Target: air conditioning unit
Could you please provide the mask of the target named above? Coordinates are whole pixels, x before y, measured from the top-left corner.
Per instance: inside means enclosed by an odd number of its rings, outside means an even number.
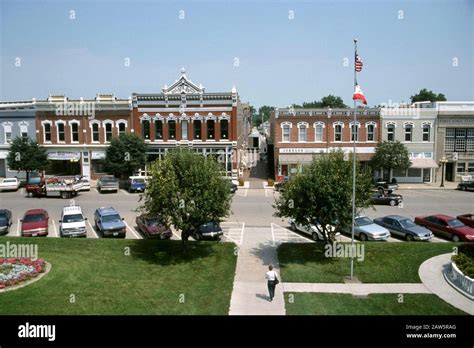
[[[454,161],[458,161],[458,153],[456,152],[455,151],[452,155],[453,162]]]

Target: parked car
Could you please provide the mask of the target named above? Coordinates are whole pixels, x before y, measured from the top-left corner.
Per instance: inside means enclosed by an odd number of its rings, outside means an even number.
[[[365,216],[356,216],[354,223],[354,236],[358,238],[362,241],[372,240],[375,241],[383,241],[387,240],[390,236],[390,231],[386,228],[375,223],[369,218]],[[342,228],[343,233],[351,235],[352,231],[351,225],[350,226]]]
[[[384,193],[382,192],[387,191],[390,193],[398,189],[399,187],[397,183],[397,181],[394,177],[390,182],[384,180],[380,178],[378,178],[375,182],[375,186],[380,193]]]
[[[90,191],[91,187],[90,182],[88,178],[83,176],[76,176],[77,180],[79,180],[82,184],[82,188],[81,186],[80,191]]]
[[[47,236],[48,234],[49,216],[47,211],[43,209],[33,209],[26,211],[22,219],[20,220],[21,224],[21,236]]]
[[[209,239],[218,239],[223,235],[223,231],[219,223],[212,222],[208,222],[208,223],[201,225],[199,229],[193,236],[196,240]]]
[[[379,192],[374,192],[371,198],[372,204],[377,205],[387,205],[394,206],[399,204],[403,202],[403,198],[402,195],[397,194],[389,193],[384,194]]]
[[[152,238],[167,239],[171,238],[172,234],[171,229],[167,225],[163,223],[159,217],[147,215],[146,213],[136,217],[136,223],[138,228],[141,232],[144,235],[148,238]]]
[[[16,178],[2,178],[4,179],[0,179],[0,191],[17,191],[20,186],[20,181]]]
[[[465,191],[470,190],[474,190],[474,181],[468,181],[466,182],[460,182],[457,187],[458,190],[462,190]]]
[[[313,221],[309,226],[305,226],[301,224],[296,222],[293,218],[289,218],[288,222],[290,225],[292,230],[295,232],[299,231],[309,235],[315,241],[320,240],[324,240],[323,234],[318,230],[318,227],[321,228],[319,223],[317,221]],[[335,229],[336,228],[332,225],[328,225],[327,224],[326,229],[330,231],[334,231]],[[339,233],[341,232],[336,232],[336,236],[341,234]]]
[[[231,178],[233,177],[225,176],[220,177],[227,182],[228,182],[229,188],[231,193],[235,193],[238,189],[238,183],[234,182],[235,181]]]
[[[459,220],[467,226],[474,228],[474,214],[464,214],[456,217]]]
[[[470,242],[474,242],[474,228],[469,227],[465,225],[460,221],[453,217],[441,214],[425,216],[420,216],[415,218],[415,223],[421,226],[425,227],[429,229],[435,234],[449,239],[455,242],[462,241]]]
[[[60,225],[59,228],[61,237],[87,237],[86,221],[88,219],[84,217],[80,206],[68,206],[63,208],[61,218],[59,221]]]
[[[118,192],[119,188],[119,182],[114,176],[110,175],[105,175],[101,177],[100,177],[97,183],[97,188],[100,193],[107,191]]]
[[[0,235],[4,235],[9,233],[10,228],[12,224],[12,215],[10,210],[4,209],[0,209]]]
[[[95,227],[97,231],[101,232],[104,237],[112,236],[115,237],[125,237],[126,233],[126,226],[123,220],[124,220],[114,208],[110,207],[102,207],[95,210],[94,217]]]
[[[136,192],[144,192],[146,187],[146,182],[145,177],[137,176],[130,176],[126,183],[125,182],[125,187],[128,191],[129,193]]]
[[[412,240],[423,241],[429,241],[433,237],[433,233],[428,229],[424,227],[418,225],[409,218],[398,215],[390,215],[374,219],[375,223],[388,229],[392,234],[402,237],[408,241],[414,241]]]

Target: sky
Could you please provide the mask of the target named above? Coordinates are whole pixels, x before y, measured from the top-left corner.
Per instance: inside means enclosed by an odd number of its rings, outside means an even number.
[[[268,105],[279,107],[320,99],[329,94],[340,96],[346,104],[352,105],[353,79],[354,38],[358,38],[358,53],[365,64],[357,79],[370,105],[406,102],[423,87],[445,94],[449,101],[474,101],[474,1],[450,0],[370,1],[361,0],[303,1],[216,1],[151,1],[82,0],[66,1],[0,0],[0,101],[44,99],[50,94],[64,94],[71,99],[94,98],[97,93],[114,93],[121,98],[127,98],[134,92],[159,93],[165,84],[169,85],[179,78],[181,67],[185,67],[188,78],[206,88],[206,92],[230,92],[233,86],[237,88],[241,100],[257,107]]]

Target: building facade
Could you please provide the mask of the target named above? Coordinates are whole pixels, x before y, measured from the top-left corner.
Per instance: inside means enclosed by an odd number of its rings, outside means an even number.
[[[438,120],[436,150],[436,157],[438,161],[444,157],[447,161],[445,169],[445,180],[450,181],[461,181],[463,176],[470,176],[474,177],[474,102],[439,102],[433,103],[433,107],[438,111]],[[440,167],[437,172],[437,181],[441,181],[442,171]]]
[[[36,141],[47,149],[50,164],[45,174],[66,175],[73,175],[80,174],[86,177],[94,179],[105,173],[103,162],[105,158],[105,150],[109,145],[112,138],[124,132],[130,132],[131,120],[131,100],[119,100],[112,94],[97,94],[95,99],[86,100],[82,99],[76,100],[70,100],[63,95],[49,96],[46,100],[36,101]]]
[[[27,137],[34,140],[36,139],[35,116],[35,100],[30,101],[8,102],[0,102],[0,177],[15,177],[24,178],[26,174],[23,172],[14,171],[9,169],[7,163],[7,158],[9,151],[11,142],[17,137]]]
[[[196,85],[186,76],[186,72],[183,68],[179,79],[169,86],[164,86],[161,93],[133,93],[132,127],[131,131],[142,137],[148,146],[148,160],[161,159],[167,151],[178,147],[191,149],[205,156],[214,156],[222,165],[226,175],[237,178],[239,157],[237,149],[238,137],[238,129],[243,129],[244,125],[237,125],[245,121],[237,92],[234,87],[231,92],[208,93],[202,85]]]
[[[375,152],[376,145],[380,139],[380,109],[366,108],[356,110],[356,123],[353,122],[354,110],[350,109],[277,109],[272,113],[271,120],[272,125],[271,138],[273,144],[275,176],[280,179],[301,172],[303,166],[312,161],[314,156],[318,157],[333,150],[339,149],[348,154],[353,152],[353,138],[356,142],[356,156],[365,168]]]
[[[394,169],[391,174],[387,172],[375,174],[386,179],[390,176],[394,178],[400,183],[412,183],[433,182],[435,178],[435,174],[437,166],[435,148],[437,133],[436,134],[437,109],[426,105],[414,105],[410,107],[392,108],[381,108],[382,140],[391,141],[399,141],[407,147],[412,165],[406,170]]]

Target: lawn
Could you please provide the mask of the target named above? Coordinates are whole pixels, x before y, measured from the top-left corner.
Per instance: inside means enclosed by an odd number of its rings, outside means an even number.
[[[403,302],[399,303],[399,294],[372,294],[365,298],[354,297],[350,294],[307,293],[285,293],[285,306],[287,315],[463,315],[467,314],[445,302],[435,295],[429,294],[403,294]]]
[[[89,239],[34,238],[15,238],[1,237],[0,243],[37,243],[39,256],[52,264],[51,272],[40,280],[21,289],[0,294],[0,314],[38,315],[43,314],[70,315],[92,314],[109,315],[228,315],[236,264],[233,244],[210,242],[190,242],[187,253],[183,255],[180,241]]]
[[[419,266],[426,260],[434,256],[451,252],[455,244],[451,243],[405,242],[401,243],[375,242],[365,243],[365,256],[363,261],[354,261],[354,273],[363,283],[417,283],[421,282],[418,275]],[[343,283],[343,276],[350,275],[350,258],[328,258],[324,256],[324,243],[306,243],[302,244],[282,244],[278,249],[278,255],[283,282]]]

